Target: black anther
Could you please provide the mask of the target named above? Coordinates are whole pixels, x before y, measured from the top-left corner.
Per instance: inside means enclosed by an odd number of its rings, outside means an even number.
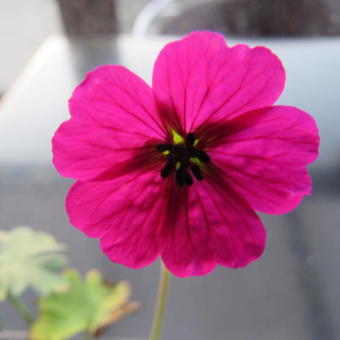
[[[192,175],[199,181],[203,180],[201,169],[199,164],[194,163],[194,158],[198,159],[201,163],[206,163],[210,161],[209,155],[201,149],[197,149],[195,145],[196,138],[193,133],[188,133],[184,143],[166,144],[158,144],[156,148],[158,152],[162,152],[166,158],[167,162],[161,172],[161,178],[166,178],[170,175],[174,168],[176,168],[176,184],[180,186],[186,185],[191,186],[194,181]]]
[[[168,161],[164,167],[161,171],[161,176],[163,179],[169,176],[169,175],[171,171],[175,165],[175,163],[171,161]]]
[[[193,133],[189,133],[186,137],[186,139],[185,143],[187,147],[192,147],[194,145],[195,139],[195,135]]]
[[[156,147],[157,151],[161,152],[168,151],[172,150],[173,149],[173,145],[169,144],[158,144]]]
[[[202,181],[203,179],[200,168],[197,164],[192,164],[190,167],[192,173],[197,180]]]
[[[191,176],[184,167],[180,167],[176,172],[176,184],[178,184],[180,186],[187,185],[191,186],[193,184],[193,180]]]
[[[200,161],[204,163],[208,163],[210,160],[210,158],[207,153],[201,150],[194,149],[196,150],[194,151],[195,157],[199,158]]]

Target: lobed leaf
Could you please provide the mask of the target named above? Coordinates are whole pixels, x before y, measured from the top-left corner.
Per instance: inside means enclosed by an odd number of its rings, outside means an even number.
[[[18,296],[29,287],[33,288],[38,293],[44,295],[66,283],[64,276],[59,271],[65,267],[66,259],[60,252],[65,250],[65,246],[59,243],[50,235],[44,232],[35,231],[28,227],[24,226],[20,226],[8,231],[0,231],[0,301],[6,298],[9,291],[14,295]]]
[[[83,281],[79,273],[75,270],[66,270],[64,274],[68,282],[68,286],[61,290],[53,292],[47,296],[40,299],[38,304],[39,314],[37,321],[34,323],[30,331],[30,339],[35,340],[63,340],[83,331],[87,331],[93,334],[97,334],[110,324],[116,322],[126,315],[134,311],[138,308],[138,304],[134,302],[130,303],[128,301],[131,292],[131,288],[127,282],[111,283],[105,282],[99,272],[94,270],[88,272]]]

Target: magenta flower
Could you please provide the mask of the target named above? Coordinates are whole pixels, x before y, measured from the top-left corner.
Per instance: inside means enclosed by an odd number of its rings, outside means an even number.
[[[317,158],[319,139],[316,124],[308,114],[294,107],[273,105],[284,88],[285,73],[280,61],[271,51],[263,47],[250,48],[244,44],[229,48],[221,35],[210,32],[195,32],[178,41],[168,44],[161,52],[154,66],[152,88],[137,76],[122,66],[108,65],[100,67],[89,73],[86,78],[75,90],[69,104],[72,118],[61,125],[53,139],[54,164],[61,174],[77,180],[68,193],[66,207],[71,223],[90,237],[100,238],[102,249],[111,260],[133,268],[140,268],[153,262],[160,256],[168,269],[177,276],[205,275],[219,265],[233,268],[245,266],[263,254],[266,238],[265,230],[254,210],[272,214],[291,212],[311,190],[311,182],[306,166]]]

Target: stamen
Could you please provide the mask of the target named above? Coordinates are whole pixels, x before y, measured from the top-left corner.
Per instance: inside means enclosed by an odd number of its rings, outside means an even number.
[[[186,138],[186,139],[185,143],[187,147],[191,147],[193,146],[195,141],[195,137],[193,133],[189,133]]]
[[[174,162],[169,160],[165,166],[161,171],[161,176],[163,179],[169,176],[169,175],[171,171],[175,165],[175,163]]]
[[[194,154],[195,157],[200,158],[198,159],[204,163],[208,163],[210,160],[210,158],[207,153],[201,150],[199,150],[195,149]]]
[[[169,144],[158,144],[156,147],[157,151],[161,152],[168,151],[172,150],[173,149],[173,145]]]
[[[167,159],[167,163],[161,171],[161,176],[163,179],[168,177],[173,170],[176,174],[176,184],[182,186],[186,185],[191,186],[194,182],[192,175],[199,181],[203,181],[203,176],[201,170],[206,168],[204,164],[210,161],[209,155],[201,149],[195,147],[199,141],[193,133],[188,133],[185,139],[174,130],[171,130],[173,140],[173,144],[160,144],[156,146],[157,151],[162,153]]]
[[[180,144],[184,142],[184,138],[173,129],[171,131],[173,138],[174,145],[175,144]]]
[[[190,168],[192,173],[197,180],[202,181],[203,179],[203,177],[201,173],[200,167],[196,164],[191,164]]]
[[[176,184],[178,184],[180,186],[187,185],[191,186],[193,184],[193,180],[191,176],[186,170],[183,166],[176,171]]]

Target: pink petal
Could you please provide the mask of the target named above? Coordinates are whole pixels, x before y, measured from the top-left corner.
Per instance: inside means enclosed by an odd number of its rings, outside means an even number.
[[[230,119],[242,113],[263,107],[272,105],[280,95],[284,87],[285,79],[285,72],[279,59],[269,50],[263,47],[258,47],[251,49],[245,45],[237,45],[232,48],[226,46],[222,35],[210,32],[195,32],[181,40],[168,44],[161,52],[155,64],[153,78],[153,88],[155,96],[162,113],[168,117],[168,124],[183,132],[196,131],[205,121],[214,122]]]
[[[72,119],[62,124],[53,138],[53,161],[59,172],[65,176],[83,180],[92,179],[113,166],[119,161],[123,162],[132,158],[141,150],[147,149],[150,144],[158,143],[165,138],[161,121],[156,109],[151,89],[146,83],[134,74],[123,67],[113,65],[100,67],[89,73],[84,81],[76,88],[69,103]]]
[[[245,266],[260,256],[263,252],[265,244],[265,231],[261,222],[253,210],[240,196],[231,189],[223,186],[223,182],[216,183],[208,180],[197,182],[189,189],[176,187],[174,194],[177,198],[169,201],[170,205],[169,210],[172,214],[167,222],[171,231],[169,238],[162,251],[162,258],[167,268],[174,274],[181,277],[204,275],[212,271],[217,264],[233,268]]]
[[[278,106],[249,112],[214,130],[213,126],[207,129],[206,133],[211,135],[209,155],[213,159],[213,164],[223,172],[229,184],[248,201],[255,210],[273,214],[286,213],[295,208],[301,201],[304,195],[309,195],[311,191],[311,182],[306,166],[317,158],[319,141],[318,130],[312,117],[306,113],[294,107]],[[218,135],[217,130],[224,137],[213,139]],[[214,142],[219,144],[214,146]]]
[[[158,256],[167,236],[167,230],[163,228],[166,205],[166,182],[161,178],[158,170],[130,173],[115,180],[100,182],[78,182],[72,186],[67,198],[66,205],[71,223],[90,237],[101,238],[101,248],[111,260],[133,268],[138,268],[153,262]]]

